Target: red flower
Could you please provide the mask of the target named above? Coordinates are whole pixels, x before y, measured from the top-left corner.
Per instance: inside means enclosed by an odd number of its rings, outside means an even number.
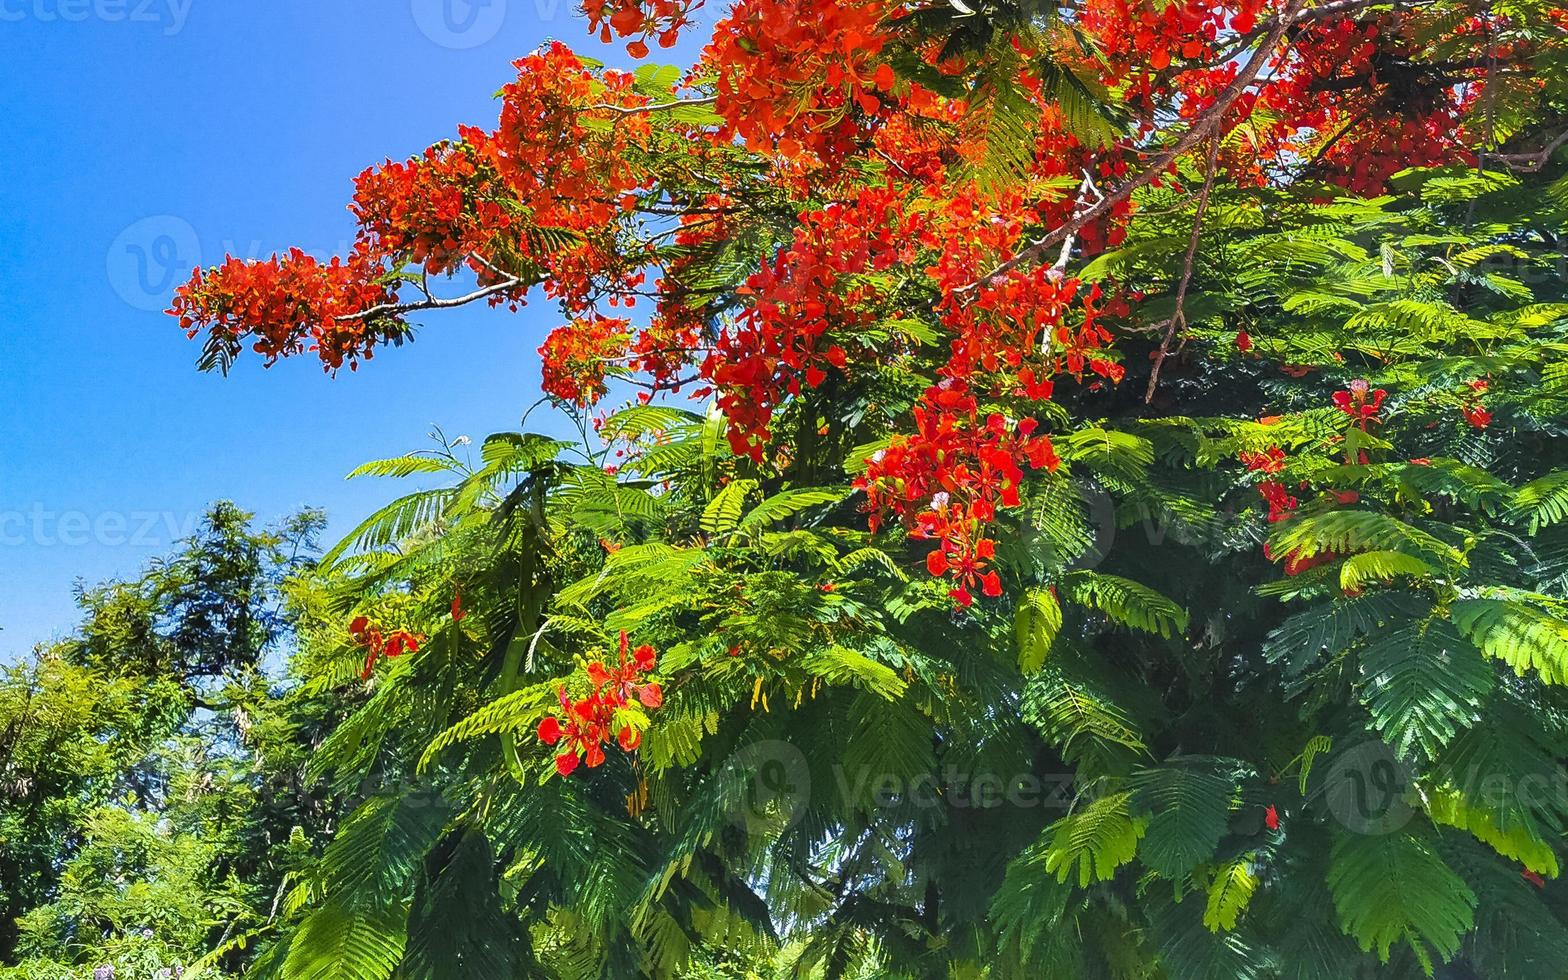
[[[988,597],[995,598],[1001,596],[1003,591],[998,574],[993,570],[982,576],[982,586],[983,594]]]
[[[1369,385],[1365,380],[1358,380],[1352,382],[1348,389],[1333,393],[1332,399],[1335,406],[1353,419],[1363,422],[1376,416],[1387,393],[1384,389],[1369,390]]]
[[[1486,429],[1494,416],[1483,405],[1467,406],[1463,411],[1464,419],[1473,427],[1479,429]]]
[[[1235,341],[1235,345],[1239,351],[1245,353],[1249,351],[1253,348],[1253,343],[1247,331],[1243,329],[1236,334]]]
[[[466,616],[466,612],[462,609],[460,592],[454,594],[454,597],[451,604],[451,615],[454,622],[459,622]]]
[[[424,637],[402,630],[397,630],[385,635],[381,630],[372,626],[366,616],[358,616],[349,624],[349,631],[356,643],[365,648],[366,658],[360,674],[362,680],[368,680],[373,674],[376,664],[382,659],[395,658],[407,653],[418,652]]]
[[[565,685],[558,689],[559,711],[540,720],[537,732],[540,741],[551,746],[564,743],[563,751],[556,757],[557,772],[565,776],[576,770],[579,760],[594,769],[605,762],[603,745],[611,740],[617,712],[630,707],[633,699],[647,709],[660,708],[663,702],[662,689],[658,683],[647,680],[644,675],[655,667],[657,653],[650,645],[642,645],[631,651],[628,635],[621,631],[618,663],[612,668],[596,660],[586,665],[585,674],[592,691],[587,697],[574,701],[569,697]],[[641,742],[641,732],[623,722],[613,737],[625,752],[634,752]]]
[[[933,577],[939,577],[945,575],[949,567],[946,551],[937,548],[928,554],[926,563],[928,571]]]
[[[1270,831],[1278,830],[1280,823],[1279,815],[1276,807],[1271,804],[1266,807],[1265,814],[1265,824]]]

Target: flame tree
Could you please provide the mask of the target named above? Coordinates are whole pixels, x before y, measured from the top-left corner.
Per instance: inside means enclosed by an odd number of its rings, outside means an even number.
[[[542,338],[543,393],[581,428],[580,443],[515,432],[366,465],[361,476],[450,475],[379,510],[330,554],[311,589],[310,683],[359,707],[317,754],[318,772],[364,800],[253,942],[263,976],[1265,976],[1544,975],[1568,960],[1558,876],[1567,808],[1567,477],[1559,435],[1568,380],[1561,230],[1568,205],[1568,11],[1548,4],[1313,2],[847,3],[741,0],[723,13],[697,65],[612,71],[556,42],[518,60],[493,129],[468,126],[415,158],[370,167],[355,180],[353,252],[326,260],[300,252],[197,270],[170,309],[216,368],[251,350],[354,369],[447,306],[556,304],[563,324]],[[642,58],[691,27],[686,3],[633,2],[585,8],[589,30]]]

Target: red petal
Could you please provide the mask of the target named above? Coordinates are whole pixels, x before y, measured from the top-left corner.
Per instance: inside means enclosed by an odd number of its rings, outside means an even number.
[[[555,762],[557,771],[562,777],[570,776],[573,771],[577,768],[580,760],[575,752],[566,752],[556,757]]]
[[[948,571],[949,565],[946,553],[940,550],[935,550],[928,554],[927,565],[929,573],[933,576],[940,577]]]
[[[994,598],[999,597],[1002,593],[1002,588],[998,574],[993,571],[983,576],[982,581],[983,591],[986,596]]]
[[[541,741],[548,745],[555,745],[561,738],[561,729],[559,721],[555,716],[543,718],[538,727],[537,734]]]

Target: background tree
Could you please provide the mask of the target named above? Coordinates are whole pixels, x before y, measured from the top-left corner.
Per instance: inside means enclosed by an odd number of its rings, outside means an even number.
[[[1316,977],[1545,974],[1567,961],[1559,884],[1568,631],[1562,576],[1562,471],[1564,9],[1548,4],[1245,2],[907,5],[740,0],[691,70],[605,71],[556,43],[519,60],[494,130],[467,127],[419,157],[366,170],[355,183],[356,247],[330,262],[301,253],[198,271],[171,310],[219,367],[250,346],[269,359],[312,351],[332,370],[410,338],[410,316],[462,303],[558,300],[567,324],[543,339],[544,391],[581,423],[579,443],[513,433],[367,465],[360,475],[449,477],[369,517],[301,587],[304,691],[338,691],[349,714],[311,759],[338,794],[373,786],[281,903],[256,976],[698,976],[750,969],[810,976]],[[634,2],[586,9],[591,27],[641,57],[685,27],[687,4]],[[646,389],[629,409],[599,408],[629,386]]]
[[[250,515],[225,502],[210,509],[191,538],[136,579],[82,590],[83,621],[75,633],[8,671],[0,683],[4,800],[0,802],[4,912],[0,961],[14,963],[19,976],[85,975],[103,964],[148,977],[161,968],[190,965],[216,945],[261,924],[285,876],[305,861],[331,820],[331,801],[301,779],[311,740],[334,708],[283,680],[281,656],[293,629],[284,584],[311,562],[321,517],[308,511],[267,530],[253,528]]]

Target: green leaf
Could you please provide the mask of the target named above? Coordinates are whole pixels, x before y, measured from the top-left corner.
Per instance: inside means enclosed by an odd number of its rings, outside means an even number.
[[[1203,920],[1204,925],[1212,932],[1230,931],[1235,929],[1238,917],[1250,902],[1258,884],[1258,880],[1252,869],[1252,862],[1244,857],[1219,868],[1209,887]]]
[[[1015,614],[1014,630],[1017,640],[1019,669],[1027,674],[1036,671],[1044,664],[1063,622],[1061,606],[1050,589],[1042,587],[1030,587],[1020,601]]]
[[[1476,897],[1468,885],[1443,861],[1427,838],[1415,833],[1361,834],[1347,832],[1337,835],[1329,856],[1327,883],[1344,931],[1358,942],[1363,951],[1374,952],[1386,964],[1396,943],[1407,943],[1422,961],[1430,960],[1428,948],[1446,962],[1458,952],[1462,936],[1473,926]]]
[[[401,960],[406,942],[405,908],[381,909],[350,908],[333,903],[313,911],[293,937],[282,973],[285,980],[385,980],[393,975]]]
[[[1229,815],[1237,790],[1235,762],[1201,757],[1176,757],[1160,767],[1137,771],[1132,777],[1132,813],[1147,815],[1148,825],[1139,851],[1143,863],[1166,878],[1179,879],[1213,857],[1228,826]]]
[[[826,488],[800,488],[781,492],[769,497],[746,514],[738,526],[743,530],[758,529],[786,519],[806,509],[840,501],[846,494],[845,490]]]
[[[1407,554],[1429,557],[1444,565],[1461,566],[1464,558],[1456,549],[1430,534],[1386,514],[1361,510],[1339,509],[1297,518],[1280,524],[1270,537],[1270,551],[1276,555],[1307,559],[1328,553],[1347,554],[1362,551],[1396,551]]]
[[[1519,488],[1514,497],[1512,512],[1516,521],[1528,523],[1530,532],[1534,533],[1542,527],[1558,523],[1568,517],[1568,471],[1558,471],[1531,481]]]
[[[1059,881],[1066,882],[1075,872],[1079,887],[1088,887],[1092,882],[1110,880],[1119,867],[1133,860],[1147,820],[1129,815],[1130,793],[1124,792],[1101,797],[1086,804],[1076,812],[1059,820],[1046,830],[1051,840],[1047,850],[1046,871],[1057,875]]]
[[[1188,613],[1172,600],[1153,589],[1128,579],[1087,571],[1077,571],[1064,576],[1058,588],[1064,599],[1097,610],[1119,624],[1169,638],[1186,630],[1188,623]]]
[[[1400,757],[1422,754],[1430,758],[1457,733],[1476,721],[1480,705],[1492,687],[1493,673],[1479,653],[1450,623],[1435,616],[1376,636],[1359,655],[1362,673],[1361,698],[1371,714],[1374,726]]]
[[[1455,601],[1450,608],[1451,621],[1486,655],[1507,663],[1521,677],[1533,669],[1544,683],[1561,685],[1568,684],[1568,623],[1534,606],[1521,602],[1490,598],[1475,598]]]
[[[743,511],[746,498],[757,489],[757,480],[741,479],[732,482],[723,487],[705,507],[701,520],[701,528],[710,535],[721,535],[734,530],[738,527]]]

